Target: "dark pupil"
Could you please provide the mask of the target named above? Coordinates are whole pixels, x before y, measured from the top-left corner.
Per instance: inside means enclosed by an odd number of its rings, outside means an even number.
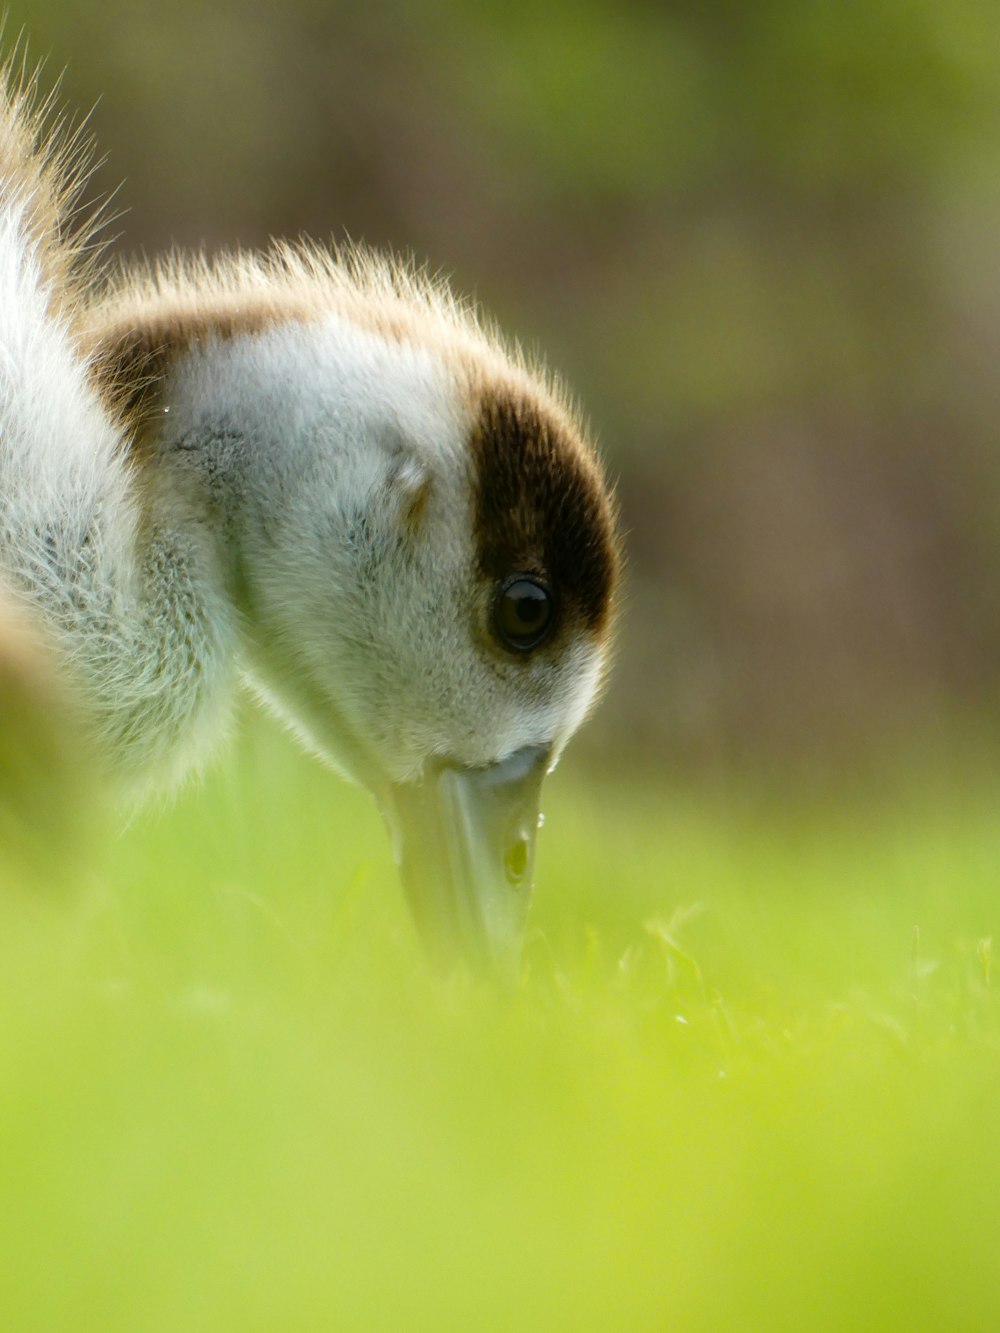
[[[501,636],[508,645],[522,650],[534,647],[543,637],[548,626],[551,614],[551,600],[548,592],[543,586],[530,580],[524,579],[513,582],[503,591],[498,608],[498,629]]]

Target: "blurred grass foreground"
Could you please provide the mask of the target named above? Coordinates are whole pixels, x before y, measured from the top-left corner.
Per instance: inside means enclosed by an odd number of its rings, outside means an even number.
[[[896,802],[746,806],[669,785],[552,778],[524,981],[511,993],[431,978],[420,959],[378,821],[367,801],[293,752],[284,737],[258,727],[243,738],[238,761],[168,811],[140,818],[68,900],[4,893],[0,907],[0,1326],[18,1333],[358,1329],[987,1329],[995,1326],[1000,1177],[996,1132],[1000,1018],[989,932],[996,917],[1000,782],[995,771],[961,792],[918,783]]]
[[[600,713],[550,781],[524,980],[510,993],[432,979],[419,956],[379,822],[370,806],[259,722],[204,784],[133,820],[114,842],[91,833],[90,772],[74,752],[29,645],[6,636],[0,662],[0,1331],[14,1333],[312,1333],[316,1330],[994,1330],[998,1317],[1000,1014],[993,957],[1000,885],[1000,514],[997,237],[1000,59],[995,10],[983,0],[769,0],[762,3],[320,3],[22,0],[10,16],[65,75],[66,102],[94,110],[104,189],[124,178],[124,251],[339,232],[427,256],[552,358],[586,403],[620,487],[632,569],[619,671]]]

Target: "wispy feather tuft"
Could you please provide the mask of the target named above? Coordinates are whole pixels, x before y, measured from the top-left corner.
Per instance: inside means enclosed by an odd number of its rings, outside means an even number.
[[[109,214],[110,198],[92,205],[84,201],[85,188],[96,165],[93,142],[87,130],[87,117],[74,122],[60,107],[60,81],[47,93],[41,92],[41,67],[29,65],[26,42],[20,40],[0,67],[0,209],[9,216],[17,214],[24,239],[40,269],[51,313],[76,329],[90,301],[104,246],[102,234],[113,219]],[[0,43],[5,33],[0,21]]]

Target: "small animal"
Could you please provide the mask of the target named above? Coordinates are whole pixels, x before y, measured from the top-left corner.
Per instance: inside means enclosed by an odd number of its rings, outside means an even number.
[[[386,821],[417,925],[434,959],[488,968],[516,967],[531,888],[540,785],[598,697],[609,661],[620,560],[614,505],[599,463],[564,389],[443,284],[406,263],[363,249],[277,243],[266,253],[170,258],[123,268],[94,255],[95,225],[73,223],[88,170],[79,137],[48,133],[51,108],[8,64],[0,92],[0,590],[30,616],[68,688],[100,768],[133,790],[167,785],[198,764],[225,732],[242,682],[286,721],[307,748],[372,793]]]

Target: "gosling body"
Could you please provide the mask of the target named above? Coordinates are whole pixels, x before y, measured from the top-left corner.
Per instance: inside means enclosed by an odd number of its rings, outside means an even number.
[[[27,97],[9,88],[0,115],[0,585],[35,617],[71,689],[98,760],[132,790],[176,782],[226,733],[241,680],[284,718],[309,747],[376,796],[393,834],[417,918],[434,901],[424,933],[438,953],[457,935],[490,956],[494,937],[516,938],[523,924],[538,785],[596,699],[608,660],[619,559],[613,509],[596,457],[563,392],[442,286],[389,259],[363,252],[275,246],[267,256],[184,260],[114,273],[87,273],[64,238],[74,170],[41,136]]]

